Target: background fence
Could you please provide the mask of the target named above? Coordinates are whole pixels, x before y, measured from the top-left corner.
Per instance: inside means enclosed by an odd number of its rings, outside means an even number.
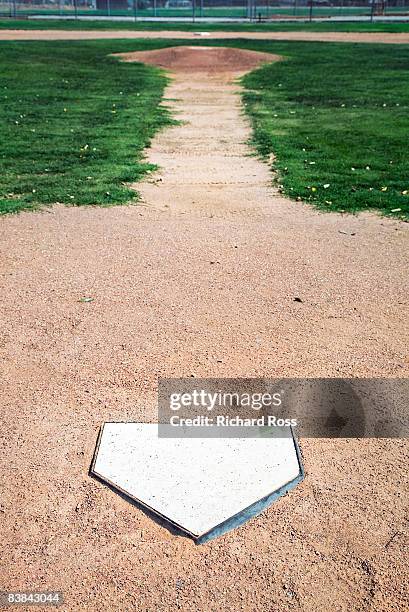
[[[78,18],[82,16],[95,17],[127,17],[132,19],[145,18],[206,18],[268,20],[283,18],[326,18],[331,17],[340,19],[366,16],[385,15],[391,17],[409,15],[409,0],[369,0],[365,1],[349,0],[192,0],[6,0],[0,1],[0,15],[11,17],[37,17],[57,16]]]

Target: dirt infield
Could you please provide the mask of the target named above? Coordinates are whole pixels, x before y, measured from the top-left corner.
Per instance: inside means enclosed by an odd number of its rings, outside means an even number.
[[[214,47],[206,47],[194,46],[192,47],[173,47],[150,51],[122,53],[114,54],[122,59],[122,61],[131,62],[136,61],[158,66],[173,72],[181,73],[220,74],[227,73],[230,81],[233,73],[238,76],[257,67],[261,64],[280,60],[281,56],[249,50]]]
[[[375,32],[371,33],[347,32],[234,32],[215,31],[209,32],[163,31],[100,30],[0,30],[0,40],[81,40],[104,39],[198,39],[238,39],[308,41],[366,43],[409,44],[409,33],[387,33]]]
[[[155,57],[159,64],[180,68],[166,92],[167,102],[181,122],[157,135],[147,156],[162,168],[141,186],[143,205],[106,208],[57,206],[46,211],[0,218],[0,283],[2,299],[0,314],[0,354],[2,363],[1,456],[5,477],[0,506],[2,587],[64,590],[67,610],[223,610],[313,611],[404,610],[407,601],[406,508],[405,487],[409,444],[402,440],[301,440],[307,477],[299,487],[241,528],[203,546],[169,532],[123,498],[87,476],[101,422],[156,419],[156,388],[158,376],[246,377],[325,376],[408,376],[405,270],[409,225],[368,214],[353,216],[319,212],[281,197],[271,185],[270,168],[251,154],[246,142],[251,132],[242,112],[235,78],[256,56],[183,48],[199,71],[186,75],[186,58],[171,49]],[[215,71],[215,56],[221,62],[222,72]]]

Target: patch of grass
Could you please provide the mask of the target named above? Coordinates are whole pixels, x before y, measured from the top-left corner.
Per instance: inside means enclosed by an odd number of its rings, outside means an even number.
[[[139,179],[153,168],[142,159],[143,150],[157,130],[170,122],[169,113],[160,103],[166,79],[160,71],[152,67],[139,64],[124,64],[106,55],[111,52],[120,50],[117,45],[89,43],[59,43],[51,46],[45,42],[25,43],[0,43],[0,156],[2,170],[0,174],[0,213],[11,212],[57,202],[76,205],[97,204],[107,205],[123,203],[136,198],[136,194],[125,183]],[[140,48],[151,48],[152,44],[147,41]],[[139,48],[133,42],[132,49]]]
[[[352,22],[295,22],[249,23],[200,23],[154,22],[110,21],[63,19],[65,20],[15,19],[0,19],[0,29],[25,29],[30,30],[47,29],[70,30],[128,30],[147,31],[151,30],[190,31],[236,31],[241,32],[256,31],[260,32],[279,31],[305,31],[324,32],[328,31],[341,32],[387,32],[404,33],[409,32],[409,22]]]
[[[259,152],[266,157],[275,154],[274,166],[284,193],[291,197],[312,203],[323,209],[352,212],[360,210],[379,209],[382,213],[409,217],[409,157],[407,153],[407,136],[409,132],[409,46],[327,44],[323,43],[289,43],[261,42],[255,45],[243,40],[239,46],[285,55],[284,61],[264,66],[244,77],[244,103],[254,129],[254,142]]]

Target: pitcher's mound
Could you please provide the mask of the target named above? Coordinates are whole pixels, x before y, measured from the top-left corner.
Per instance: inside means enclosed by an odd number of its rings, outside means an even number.
[[[158,66],[174,72],[184,72],[195,73],[202,72],[209,73],[232,72],[246,72],[261,64],[281,60],[280,56],[271,54],[234,48],[193,46],[178,46],[158,50],[138,52],[120,53],[114,55],[128,62],[142,62]]]

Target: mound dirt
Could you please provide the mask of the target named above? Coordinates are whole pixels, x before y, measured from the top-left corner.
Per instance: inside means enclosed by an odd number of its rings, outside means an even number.
[[[158,50],[115,54],[127,62],[141,62],[162,67],[173,72],[192,73],[206,73],[210,74],[223,73],[240,73],[249,71],[264,63],[281,60],[281,56],[265,53],[235,48],[196,46],[178,46]]]

